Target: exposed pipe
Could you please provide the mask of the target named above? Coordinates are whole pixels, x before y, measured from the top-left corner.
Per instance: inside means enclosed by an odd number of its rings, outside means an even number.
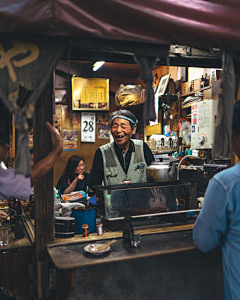
[[[179,173],[180,167],[182,163],[186,158],[190,157],[198,159],[202,160],[200,159],[204,159],[206,158],[201,158],[198,156],[191,155],[187,155],[183,157],[180,161],[177,166],[177,180],[179,180]]]

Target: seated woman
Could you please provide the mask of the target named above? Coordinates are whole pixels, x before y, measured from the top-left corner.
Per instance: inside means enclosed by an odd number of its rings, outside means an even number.
[[[89,178],[89,174],[85,172],[85,166],[84,159],[78,155],[74,155],[69,158],[67,164],[65,171],[65,172],[60,178],[57,184],[57,189],[59,189],[60,190],[62,194],[67,194],[76,191],[82,191],[80,190],[86,191],[88,183]]]

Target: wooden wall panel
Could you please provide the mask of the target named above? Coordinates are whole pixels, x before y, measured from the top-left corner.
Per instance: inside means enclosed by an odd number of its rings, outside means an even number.
[[[0,258],[0,286],[5,289],[24,300],[31,300],[30,290],[29,269],[29,264],[32,264],[32,249],[24,250],[10,253],[12,252],[1,253]]]
[[[77,136],[79,137],[77,147],[77,151],[63,151],[63,152],[57,161],[54,167],[54,186],[56,187],[58,181],[61,175],[63,175],[68,159],[73,155],[77,155],[81,156],[85,159],[86,167],[85,171],[89,173],[91,169],[95,153],[98,148],[103,145],[109,142],[109,139],[97,139],[97,131],[96,134],[95,143],[85,143],[87,142],[81,143],[80,129]],[[111,114],[115,109],[115,103],[114,94],[117,90],[121,84],[127,85],[128,84],[136,84],[136,80],[127,77],[108,74],[106,73],[102,78],[109,78],[109,90],[114,93],[110,93],[110,109],[109,113]]]
[[[85,170],[88,174],[89,173],[92,166],[93,159],[96,151],[100,146],[109,142],[109,139],[98,139],[96,135],[96,139],[95,143],[81,143],[80,138],[80,131],[79,133],[79,138],[77,147],[78,147],[77,151],[63,151],[61,155],[55,165],[54,170],[54,186],[56,186],[58,181],[60,177],[64,172],[68,159],[73,155],[77,155],[82,156],[85,160],[86,167]]]

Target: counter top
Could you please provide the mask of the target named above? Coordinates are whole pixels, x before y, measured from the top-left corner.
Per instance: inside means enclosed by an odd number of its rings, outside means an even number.
[[[81,267],[129,260],[173,253],[196,249],[192,237],[192,225],[187,225],[187,227],[183,225],[183,227],[179,226],[172,226],[176,228],[167,229],[159,228],[147,229],[148,233],[144,232],[144,230],[134,230],[135,236],[141,231],[141,246],[138,248],[132,248],[128,249],[123,246],[122,232],[112,232],[108,234],[104,233],[101,237],[97,236],[86,238],[79,238],[77,242],[67,243],[56,243],[49,245],[47,250],[57,269],[73,269]],[[111,250],[105,254],[96,256],[85,252],[84,249],[85,246],[98,240],[105,239],[110,240],[114,238],[118,241],[111,246]]]
[[[0,255],[1,253],[12,252],[17,251],[21,249],[26,249],[30,248],[32,244],[31,243],[29,239],[25,233],[25,237],[21,239],[15,239],[15,236],[13,231],[10,231],[9,234],[9,244],[5,246],[0,246]]]
[[[10,229],[9,234],[9,241],[8,245],[4,246],[0,246],[0,253],[15,252],[24,249],[29,249],[35,241],[34,240],[34,229],[33,224],[29,221],[31,221],[29,217],[24,212],[22,220],[24,225],[25,230],[25,234],[24,238],[20,239],[16,239],[15,236],[14,232]]]

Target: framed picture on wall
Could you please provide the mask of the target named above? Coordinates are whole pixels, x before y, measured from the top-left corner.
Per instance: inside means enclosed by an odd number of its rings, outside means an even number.
[[[72,77],[71,81],[72,89],[72,110],[85,111],[109,111],[109,79],[101,78],[92,78]]]
[[[69,103],[68,98],[69,100],[68,94],[68,90],[66,89],[55,89],[55,103],[58,104],[62,104],[67,105]]]
[[[167,75],[162,76],[159,83],[156,93],[159,97],[160,96],[164,95],[168,84],[169,80],[171,74],[167,74]]]

